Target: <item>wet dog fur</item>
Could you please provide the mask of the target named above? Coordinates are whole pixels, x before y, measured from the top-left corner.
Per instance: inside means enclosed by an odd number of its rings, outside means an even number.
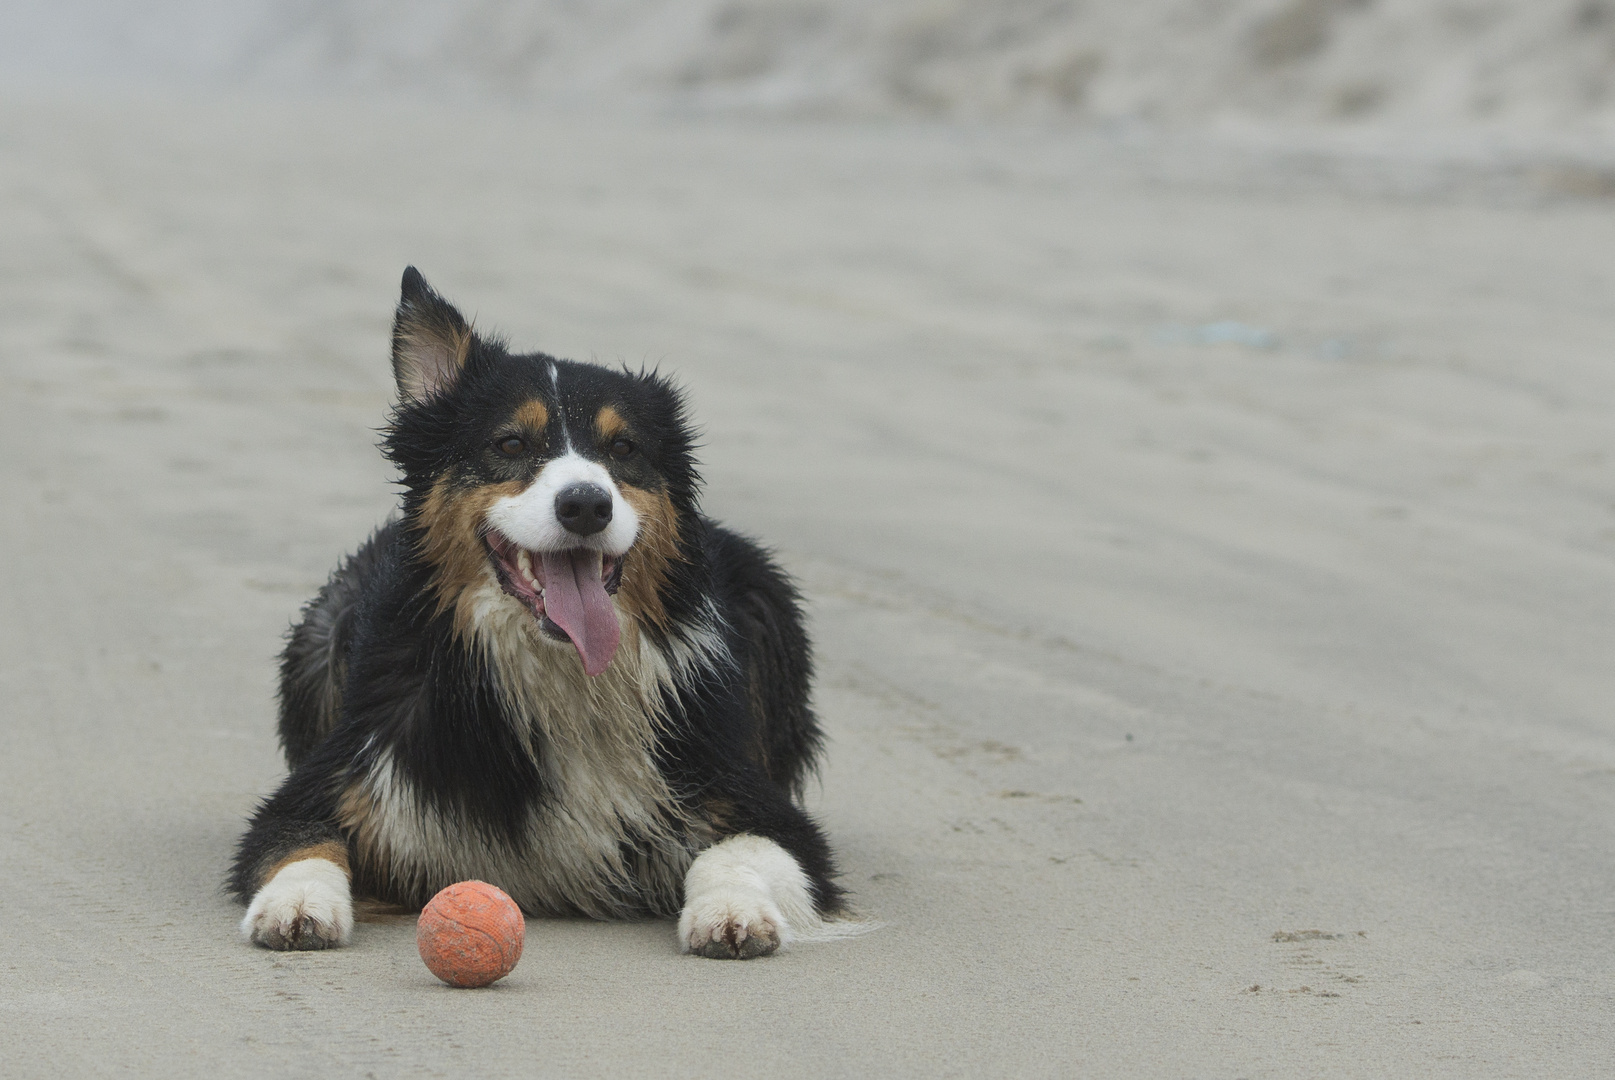
[[[416,909],[447,884],[475,878],[500,886],[530,915],[678,916],[681,948],[713,958],[752,958],[819,930],[843,909],[828,843],[797,802],[820,748],[821,734],[809,705],[810,655],[796,590],[763,549],[701,515],[692,435],[679,391],[663,377],[514,351],[480,334],[411,267],[405,271],[393,335],[393,367],[400,394],[383,445],[402,475],[402,511],[340,565],[294,626],[281,662],[280,737],[291,774],[257,810],[237,850],[229,886],[249,907],[241,928],[248,939],[273,949],[329,948],[351,939],[355,895]]]

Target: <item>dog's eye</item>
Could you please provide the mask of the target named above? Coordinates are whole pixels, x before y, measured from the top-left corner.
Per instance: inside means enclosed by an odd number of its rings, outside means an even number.
[[[504,456],[513,458],[522,454],[527,448],[525,441],[519,437],[511,436],[498,441],[496,445],[497,450]]]
[[[610,450],[611,454],[618,459],[625,458],[632,454],[635,448],[633,443],[629,440],[625,438],[618,438],[611,443]]]

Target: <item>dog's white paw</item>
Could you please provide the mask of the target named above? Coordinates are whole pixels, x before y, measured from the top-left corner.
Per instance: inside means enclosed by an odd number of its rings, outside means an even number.
[[[348,873],[335,863],[323,858],[309,858],[290,863],[283,867],[253,897],[241,926],[242,934],[253,942],[277,950],[315,950],[345,945],[350,939],[354,921]]]
[[[714,959],[749,959],[774,953],[782,943],[784,921],[777,909],[765,896],[736,893],[724,896],[707,896],[685,906],[680,918],[680,936],[686,951]]]
[[[806,876],[794,858],[774,841],[745,834],[729,838],[701,853],[693,862],[685,880],[685,903],[679,921],[679,938],[684,951],[715,959],[748,959],[773,953],[791,940],[797,930],[817,923]]]

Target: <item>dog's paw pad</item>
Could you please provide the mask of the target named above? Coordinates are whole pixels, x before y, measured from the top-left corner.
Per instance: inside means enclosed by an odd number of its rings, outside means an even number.
[[[275,950],[315,950],[334,947],[340,944],[341,935],[334,923],[306,913],[299,913],[287,919],[261,918],[251,932],[253,942]]]
[[[711,959],[750,959],[772,954],[780,948],[782,936],[777,920],[760,911],[743,912],[732,909],[710,913],[703,917],[696,917],[686,934],[685,945],[689,952]]]
[[[325,859],[309,859],[290,864],[282,869],[254,896],[242,925],[243,933],[254,943],[279,951],[324,949],[347,944],[353,925],[352,904],[346,872]]]
[[[779,948],[779,936],[776,928],[767,922],[749,927],[729,922],[697,950],[701,956],[714,959],[750,959],[771,954]]]

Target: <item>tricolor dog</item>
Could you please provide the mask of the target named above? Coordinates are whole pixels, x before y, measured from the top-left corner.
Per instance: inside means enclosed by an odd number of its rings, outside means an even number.
[[[822,932],[843,906],[825,836],[797,803],[822,741],[809,701],[810,655],[795,588],[762,549],[701,515],[692,434],[678,390],[662,377],[514,351],[478,333],[410,267],[404,274],[391,347],[399,399],[383,447],[401,473],[402,510],[338,568],[295,625],[281,661],[279,734],[291,774],[257,810],[237,851],[230,886],[249,905],[241,928],[250,940],[276,950],[341,946],[351,938],[355,895],[417,908],[443,887],[466,878],[505,889],[529,915],[581,914],[598,918],[677,915],[679,946],[704,957],[744,959],[769,954],[793,938]]]

